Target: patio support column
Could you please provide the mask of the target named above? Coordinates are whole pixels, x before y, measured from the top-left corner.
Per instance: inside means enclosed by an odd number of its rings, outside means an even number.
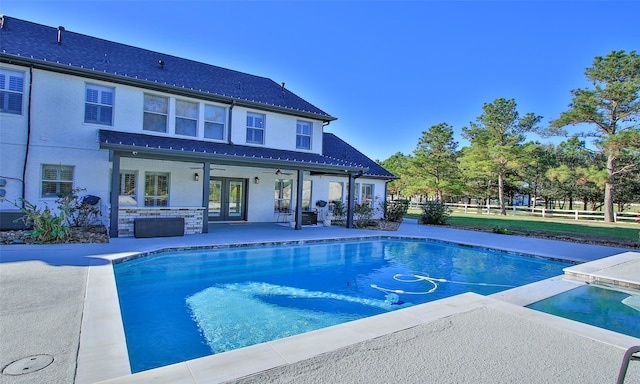
[[[113,238],[118,238],[118,222],[119,210],[120,166],[120,156],[118,153],[111,151],[110,154],[112,164],[110,197],[109,198],[110,203],[109,232],[109,236]]]
[[[295,230],[299,230],[302,229],[302,202],[303,180],[303,170],[299,169],[297,172],[297,178],[296,199],[295,222]]]
[[[348,187],[347,206],[347,217],[346,228],[353,228],[353,212],[355,196],[354,197],[355,189],[355,176],[352,172],[349,175]]]
[[[208,233],[208,227],[209,229],[208,220],[208,213],[209,193],[210,193],[209,189],[210,183],[209,184],[210,174],[210,162],[206,160],[203,164],[203,174],[202,181],[203,185],[202,186],[203,194],[202,198],[203,214],[202,233]]]

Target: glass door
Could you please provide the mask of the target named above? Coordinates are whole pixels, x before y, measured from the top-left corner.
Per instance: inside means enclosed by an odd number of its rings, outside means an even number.
[[[209,198],[208,209],[209,221],[221,220],[222,196],[222,189],[223,181],[220,179],[215,179],[211,178],[209,184]]]
[[[229,219],[233,218],[237,220],[241,219],[243,217],[244,209],[244,181],[233,180],[229,180],[228,185],[228,207],[227,212]]]
[[[209,191],[209,221],[237,221],[245,219],[246,193],[245,194],[247,181],[243,179],[217,178],[212,177],[210,180]]]

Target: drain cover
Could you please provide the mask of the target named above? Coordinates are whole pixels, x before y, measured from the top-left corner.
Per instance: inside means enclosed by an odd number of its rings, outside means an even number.
[[[29,373],[37,371],[42,369],[46,367],[51,364],[54,360],[52,356],[48,355],[35,355],[20,359],[6,366],[3,371],[3,374],[15,376]]]

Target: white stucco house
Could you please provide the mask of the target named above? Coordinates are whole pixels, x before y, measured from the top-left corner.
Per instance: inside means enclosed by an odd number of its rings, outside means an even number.
[[[0,193],[9,201],[27,200],[38,205],[53,205],[59,193],[82,187],[88,194],[100,197],[100,207],[111,237],[133,236],[135,218],[162,217],[183,217],[185,233],[207,233],[218,222],[261,222],[294,221],[296,230],[315,218],[315,213],[324,215],[331,204],[321,207],[322,201],[341,200],[349,209],[347,224],[351,227],[353,203],[359,201],[385,201],[386,183],[396,177],[332,133],[323,131],[335,118],[270,79],[198,62],[14,18],[3,16],[0,22]],[[4,200],[0,205],[0,212],[15,211],[15,207]]]

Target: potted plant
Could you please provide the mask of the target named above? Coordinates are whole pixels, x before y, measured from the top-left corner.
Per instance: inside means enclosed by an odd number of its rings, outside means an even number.
[[[330,211],[324,216],[323,221],[323,225],[326,227],[330,227],[332,223],[333,216]]]

